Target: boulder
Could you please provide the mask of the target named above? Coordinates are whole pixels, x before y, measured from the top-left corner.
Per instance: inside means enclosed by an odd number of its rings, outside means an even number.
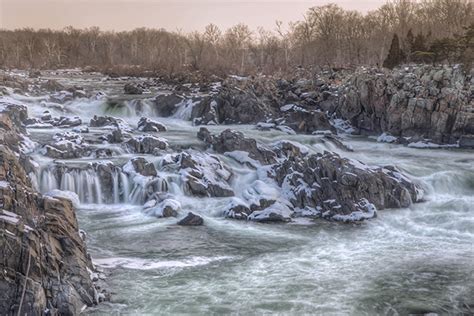
[[[44,146],[44,154],[49,157],[56,159],[64,159],[79,158],[90,154],[90,151],[82,136],[74,132],[66,132],[62,133],[58,133],[53,136],[53,142]]]
[[[285,195],[294,207],[306,213],[311,213],[315,216],[337,220],[359,220],[374,217],[377,209],[408,207],[412,203],[421,201],[422,195],[422,189],[405,176],[393,166],[379,167],[372,167],[355,160],[341,157],[334,153],[325,152],[324,154],[314,154],[303,157],[293,156],[274,166],[272,175],[280,186],[286,190]]]
[[[145,132],[163,132],[167,130],[167,128],[162,124],[158,122],[148,118],[143,117],[139,120],[137,129],[140,131]]]
[[[157,172],[153,164],[149,162],[144,158],[140,157],[136,158],[132,158],[131,162],[135,171],[140,174],[147,177],[153,177],[157,176]]]
[[[160,151],[164,150],[168,147],[168,143],[166,139],[149,135],[143,135],[139,136],[135,136],[126,142],[127,145],[133,152],[141,154],[159,154]]]
[[[181,209],[181,205],[179,201],[169,198],[159,201],[155,200],[151,200],[145,204],[144,208],[146,213],[153,216],[161,218],[162,217],[177,217]]]
[[[178,221],[177,225],[184,226],[202,226],[204,223],[204,221],[202,217],[191,212],[189,212],[186,217],[185,217],[179,221]]]
[[[276,162],[276,154],[264,145],[257,143],[256,139],[247,138],[240,132],[228,129],[224,131],[218,136],[210,137],[209,133],[202,129],[198,132],[198,137],[202,139],[218,153],[230,153],[234,152],[234,157],[241,156],[240,153],[246,155],[251,159],[259,162],[264,165],[268,164],[272,164]],[[236,153],[240,155],[235,156]]]
[[[135,84],[130,83],[126,83],[124,87],[124,93],[127,94],[134,95],[138,95],[143,94],[143,89],[139,86]]]
[[[169,156],[163,163],[163,167],[177,171],[180,173],[185,182],[185,191],[192,195],[206,197],[227,197],[235,195],[229,184],[233,174],[231,170],[226,166],[222,162],[217,156],[192,150],[187,151],[179,154]]]

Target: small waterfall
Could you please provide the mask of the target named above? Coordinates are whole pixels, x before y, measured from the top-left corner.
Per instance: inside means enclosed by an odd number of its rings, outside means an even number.
[[[120,178],[122,186],[122,191],[123,202],[125,203],[129,203],[130,201],[130,192],[131,192],[129,179],[127,175],[125,173],[121,172],[120,174]]]
[[[151,196],[157,192],[167,192],[169,188],[168,181],[162,177],[152,178],[127,174],[117,167],[113,167],[101,172],[97,166],[89,166],[85,169],[81,168],[67,168],[63,166],[55,166],[42,169],[36,176],[35,182],[39,183],[39,190],[44,193],[56,189],[67,191],[75,192],[78,196],[81,203],[96,204],[113,204],[128,203],[141,205]]]
[[[67,191],[75,192],[78,196],[81,203],[98,204],[106,203],[109,204],[129,203],[130,188],[128,176],[118,169],[113,171],[111,175],[111,186],[107,187],[96,170],[92,169],[64,169],[64,167],[54,167],[41,170],[38,176],[39,188],[41,192],[47,192],[56,189]]]

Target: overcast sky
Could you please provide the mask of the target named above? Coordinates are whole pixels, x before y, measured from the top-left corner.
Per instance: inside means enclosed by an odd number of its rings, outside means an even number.
[[[10,29],[26,27],[60,29],[69,25],[81,28],[92,26],[98,26],[102,29],[109,30],[128,30],[138,27],[163,28],[170,30],[175,30],[179,29],[184,31],[201,30],[211,22],[223,29],[241,22],[248,24],[253,29],[262,26],[268,29],[273,28],[277,19],[286,23],[292,21],[299,20],[309,7],[331,3],[336,3],[345,8],[363,11],[374,9],[387,1],[383,0],[256,0],[252,1],[246,0],[0,0],[0,27]]]

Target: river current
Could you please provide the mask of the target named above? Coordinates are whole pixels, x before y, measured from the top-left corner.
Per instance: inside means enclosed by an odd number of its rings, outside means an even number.
[[[241,131],[247,136],[268,144],[284,139],[297,142],[316,152],[327,150],[374,165],[394,165],[423,186],[425,193],[424,202],[405,209],[389,209],[378,212],[377,218],[356,224],[348,224],[301,218],[287,224],[264,224],[226,219],[221,215],[230,198],[197,198],[183,193],[178,180],[169,188],[181,203],[180,218],[190,211],[203,216],[206,225],[199,227],[176,226],[176,218],[158,218],[145,214],[142,206],[131,199],[117,199],[111,204],[101,203],[101,198],[87,200],[87,191],[81,201],[77,213],[81,229],[87,233],[87,246],[95,264],[104,270],[111,301],[87,310],[89,314],[244,314],[394,315],[421,314],[431,313],[456,315],[474,313],[474,151],[452,149],[418,149],[383,143],[367,137],[342,136],[345,143],[353,148],[353,152],[342,151],[330,143],[321,143],[319,136],[290,135],[277,131],[260,131],[251,126],[209,126],[214,133],[230,128]],[[100,98],[67,102],[62,108],[53,107],[39,99],[15,96],[28,104],[30,116],[39,116],[46,108],[54,114],[69,113],[80,116],[86,124],[94,114],[121,117],[133,127],[142,115],[134,112],[134,100],[127,101],[127,107],[111,112]],[[179,114],[171,118],[153,117],[153,111],[145,111],[145,115],[166,124],[168,131],[159,134],[173,147],[185,148],[199,146],[196,134],[199,128],[186,120],[188,110],[185,105]],[[234,171],[231,187],[239,195],[256,179],[256,171],[223,155],[217,156]],[[83,79],[79,77],[66,81],[82,85],[97,86],[108,95],[119,94],[122,82],[101,83],[97,78]],[[29,129],[33,141],[53,136],[58,129]],[[61,183],[49,184],[44,173],[37,175],[38,186],[44,191],[61,187]],[[56,163],[36,152],[32,152],[42,171]],[[111,160],[117,165],[138,155],[120,153]],[[65,162],[74,165],[101,159],[82,158]],[[159,169],[160,157],[141,155],[155,164]],[[90,190],[98,190],[93,173],[86,181],[90,181]],[[102,131],[91,128],[91,134]]]

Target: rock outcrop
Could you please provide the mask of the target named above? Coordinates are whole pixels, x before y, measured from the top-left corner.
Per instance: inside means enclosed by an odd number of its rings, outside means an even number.
[[[376,215],[375,211],[387,208],[401,208],[408,207],[411,203],[420,201],[422,197],[422,192],[416,185],[393,166],[379,167],[370,167],[358,161],[341,157],[334,153],[326,152],[322,154],[310,155],[303,157],[295,155],[272,167],[272,175],[282,190],[282,195],[289,200],[297,212],[330,219],[349,221],[366,219]]]
[[[19,149],[19,142],[26,117],[26,111],[17,105],[11,106],[0,106],[0,256],[2,260],[0,264],[0,314],[43,315],[75,315],[80,313],[84,306],[91,306],[97,304],[101,297],[91,279],[93,267],[84,242],[80,235],[72,200],[56,195],[43,196],[34,190],[25,170],[28,160]]]
[[[473,79],[463,73],[462,67],[446,67],[420,66],[413,68],[409,67],[397,70],[390,73],[383,73],[373,70],[357,72],[348,79],[337,91],[338,97],[332,98],[336,105],[333,110],[336,115],[348,121],[356,128],[357,132],[364,134],[377,134],[386,133],[396,137],[411,137],[416,141],[420,139],[428,139],[436,143],[445,144],[454,144],[466,135],[474,135],[474,116]]]
[[[211,135],[207,129],[201,128],[198,134],[198,138],[202,140],[217,152],[222,154],[227,153],[232,157],[241,162],[250,161],[254,160],[259,162],[262,164],[272,164],[276,162],[276,154],[264,145],[259,143],[254,139],[250,138],[246,138],[242,132],[240,132],[228,129],[224,131],[218,136]]]
[[[163,160],[162,166],[168,170],[179,171],[185,184],[185,191],[195,196],[208,197],[227,197],[235,195],[229,184],[233,174],[231,170],[223,164],[221,160],[216,156],[198,152],[190,149],[189,151],[174,155],[170,155]]]

